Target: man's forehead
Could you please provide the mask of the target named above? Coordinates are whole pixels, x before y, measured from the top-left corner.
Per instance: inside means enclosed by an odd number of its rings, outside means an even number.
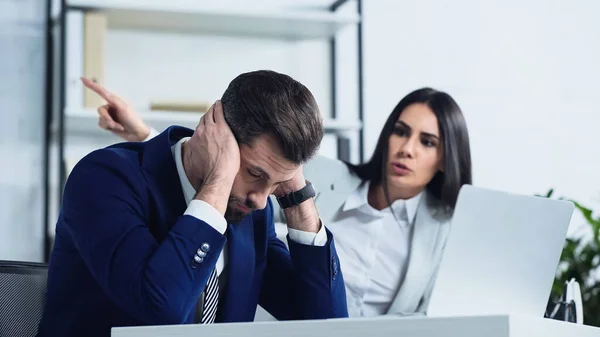
[[[273,143],[270,144],[258,141],[259,139],[252,146],[240,145],[241,164],[250,169],[250,168],[262,171],[273,178],[276,175],[280,177],[284,176],[293,175],[299,168],[299,166],[286,159]]]

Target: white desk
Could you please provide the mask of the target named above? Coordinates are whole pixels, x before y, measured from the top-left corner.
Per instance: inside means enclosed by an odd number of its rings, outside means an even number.
[[[219,337],[290,337],[303,336],[328,337],[483,337],[600,337],[600,329],[593,327],[540,318],[509,316],[482,316],[480,317],[460,317],[438,318],[416,317],[404,318],[392,317],[301,321],[283,322],[264,322],[199,325],[115,328],[112,332],[112,337],[196,337],[200,336]]]

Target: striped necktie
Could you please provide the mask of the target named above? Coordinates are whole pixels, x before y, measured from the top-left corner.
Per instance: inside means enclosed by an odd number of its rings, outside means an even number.
[[[219,290],[219,282],[217,274],[216,267],[212,272],[208,280],[205,290],[202,313],[201,324],[210,324],[214,323],[216,316],[218,304]]]

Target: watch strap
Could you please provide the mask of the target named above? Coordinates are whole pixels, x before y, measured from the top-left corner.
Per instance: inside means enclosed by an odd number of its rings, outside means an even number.
[[[277,200],[282,210],[283,209],[288,208],[294,206],[296,206],[309,199],[315,197],[316,193],[311,183],[307,182],[306,186],[299,190],[277,198]]]

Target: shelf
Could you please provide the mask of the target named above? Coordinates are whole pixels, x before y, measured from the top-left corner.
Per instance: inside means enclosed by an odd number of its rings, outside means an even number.
[[[80,135],[98,137],[114,137],[111,133],[102,129],[98,125],[98,116],[96,110],[83,108],[81,109],[67,109],[65,112],[65,126],[67,135]],[[138,112],[145,122],[160,132],[173,125],[177,125],[194,129],[198,123],[202,114],[199,113],[167,111],[144,111],[146,112]],[[359,121],[343,121],[335,119],[324,119],[324,125],[325,133],[336,133],[360,130],[362,125]]]
[[[360,21],[359,14],[345,14],[311,10],[268,10],[253,8],[236,8],[214,5],[210,5],[198,0],[179,1],[149,0],[135,4],[126,0],[67,0],[70,9],[93,10],[99,10],[106,13],[109,28],[124,29],[136,29],[198,33],[265,37],[294,40],[332,37],[337,31],[348,25],[356,24]]]

